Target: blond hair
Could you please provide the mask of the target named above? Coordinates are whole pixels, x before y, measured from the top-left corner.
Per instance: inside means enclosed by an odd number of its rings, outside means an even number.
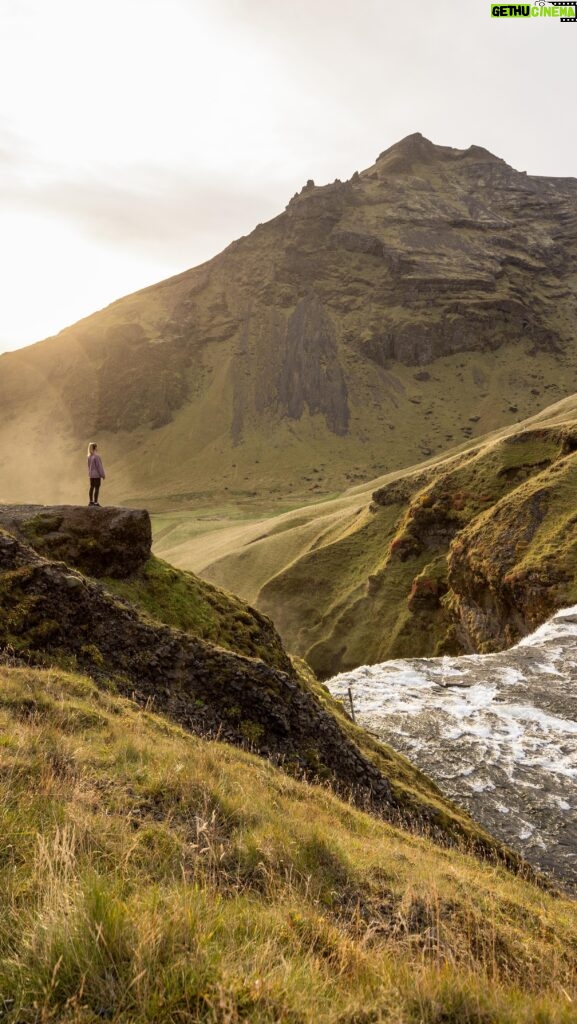
[[[94,451],[97,447],[97,443],[95,442],[91,442],[88,447],[87,456],[89,457]]]

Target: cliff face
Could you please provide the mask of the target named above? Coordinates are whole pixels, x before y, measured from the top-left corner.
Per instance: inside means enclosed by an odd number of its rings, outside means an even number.
[[[459,463],[412,496],[407,513],[390,548],[390,557],[420,568],[412,582],[407,604],[413,622],[406,624],[406,635],[429,620],[436,653],[485,652],[502,650],[516,642],[577,596],[575,577],[577,550],[573,537],[575,518],[571,497],[576,479],[575,425],[566,428],[520,432],[495,447],[488,446]],[[377,503],[386,496],[375,493]]]
[[[555,490],[559,476],[544,473],[513,498],[501,501],[481,522],[474,522],[460,534],[450,547],[448,558],[448,584],[452,598],[452,612],[456,620],[455,634],[465,651],[501,651],[534,630],[564,603],[565,596],[575,592],[575,544],[571,536],[575,525],[575,516],[570,513],[560,517]]]
[[[141,500],[143,495],[170,495],[171,501],[205,501],[227,493],[239,497],[264,490],[282,494],[335,491],[348,481],[414,462],[462,439],[522,417],[577,389],[576,311],[577,181],[527,176],[479,147],[460,150],[436,146],[416,134],[391,147],[367,170],[324,187],[304,186],[279,216],[233,244],[209,263],[124,299],[44,343],[0,359],[0,438],[5,449],[3,476],[6,497],[25,501],[38,494],[38,476],[28,479],[26,460],[50,421],[57,470],[41,489],[51,501],[71,494],[76,472],[73,450],[96,432],[105,438],[113,500]]]

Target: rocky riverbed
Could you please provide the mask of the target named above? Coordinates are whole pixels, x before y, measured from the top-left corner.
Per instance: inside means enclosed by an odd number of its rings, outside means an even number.
[[[484,826],[523,855],[533,865],[555,876],[557,881],[577,891],[577,605],[561,611],[510,650],[497,654],[399,660],[359,668],[328,681],[329,690],[350,708],[349,687],[357,720],[415,763],[439,784],[445,793],[468,810]]]

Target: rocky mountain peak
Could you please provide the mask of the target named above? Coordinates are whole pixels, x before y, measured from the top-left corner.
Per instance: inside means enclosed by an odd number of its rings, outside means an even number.
[[[472,145],[465,150],[435,144],[418,132],[407,136],[387,149],[381,152],[376,162],[376,168],[380,171],[399,173],[411,173],[419,166],[440,164],[453,165],[458,162],[473,163],[494,163],[508,168],[506,162],[483,147]]]
[[[441,147],[437,146],[419,132],[415,132],[407,136],[395,143],[379,154],[378,160],[395,156],[428,158],[430,159],[435,157],[436,153]]]
[[[466,151],[454,151],[457,153],[462,153],[463,158],[475,158],[475,160],[482,160],[488,162],[496,163],[504,166],[508,166],[504,160],[483,147],[476,145],[470,145]]]

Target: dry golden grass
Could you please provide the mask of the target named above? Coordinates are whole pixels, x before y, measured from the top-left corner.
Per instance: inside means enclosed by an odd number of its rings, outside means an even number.
[[[577,1019],[577,915],[572,901],[546,893],[500,868],[391,827],[336,799],[328,790],[302,784],[248,753],[198,739],[77,676],[54,671],[0,668],[0,1013],[7,1024],[113,1022],[294,1022],[300,1024],[356,1024],[385,1021],[400,1024],[566,1024]]]

